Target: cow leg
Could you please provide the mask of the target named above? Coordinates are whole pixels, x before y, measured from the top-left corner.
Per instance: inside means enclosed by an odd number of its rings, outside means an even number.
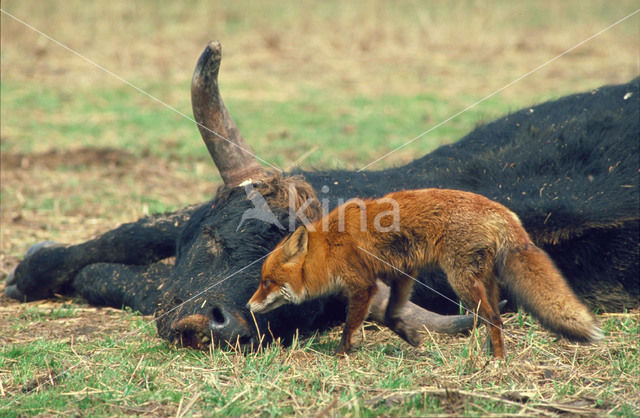
[[[62,245],[49,242],[35,245],[32,251],[28,251],[24,259],[7,278],[5,294],[13,298],[26,301],[46,298],[51,296],[56,292],[73,293],[73,287],[69,286],[78,272],[87,265],[103,262],[125,264],[146,265],[171,256],[175,255],[176,241],[183,226],[198,207],[192,206],[170,214],[157,215],[145,218],[133,223],[124,224],[93,239],[77,245]]]
[[[418,331],[426,328],[430,331],[452,334],[468,332],[473,326],[474,321],[472,315],[441,315],[430,311],[409,301],[402,307],[401,315],[406,327]],[[385,325],[385,315],[390,294],[390,288],[380,281],[377,281],[378,292],[375,293],[371,304],[368,319]]]
[[[76,293],[87,300],[90,304],[98,306],[108,306],[119,308],[126,306],[147,315],[153,314],[156,310],[165,285],[173,269],[172,265],[162,262],[158,262],[150,265],[129,265],[110,263],[95,263],[82,268],[74,278],[72,285]]]

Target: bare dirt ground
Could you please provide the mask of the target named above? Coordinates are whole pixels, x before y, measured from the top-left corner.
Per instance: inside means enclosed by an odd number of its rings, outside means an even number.
[[[17,303],[3,294],[0,298],[0,333],[3,337],[3,344],[26,344],[41,339],[49,341],[57,340],[62,343],[72,344],[76,342],[84,342],[90,339],[105,335],[120,335],[128,331],[135,318],[123,314],[121,310],[88,306],[74,306],[70,317],[60,313],[60,318],[52,318],[48,316],[53,312],[62,312],[75,302],[71,299],[63,297],[32,303]],[[42,321],[42,317],[48,317],[46,321]],[[16,326],[17,322],[21,326]]]

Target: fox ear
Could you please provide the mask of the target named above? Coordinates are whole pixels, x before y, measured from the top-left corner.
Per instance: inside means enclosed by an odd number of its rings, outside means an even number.
[[[296,231],[288,237],[282,245],[283,249],[283,256],[284,262],[288,262],[295,261],[292,259],[306,255],[308,248],[308,232],[305,226],[301,226],[296,229]]]

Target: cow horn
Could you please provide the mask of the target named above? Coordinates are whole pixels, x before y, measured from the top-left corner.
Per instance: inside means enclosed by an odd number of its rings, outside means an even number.
[[[256,180],[267,176],[266,172],[248,146],[228,112],[220,95],[218,84],[218,76],[221,59],[221,44],[216,41],[211,41],[198,59],[191,83],[191,94],[193,113],[202,137],[214,162],[217,166],[226,187],[234,187],[249,179]]]

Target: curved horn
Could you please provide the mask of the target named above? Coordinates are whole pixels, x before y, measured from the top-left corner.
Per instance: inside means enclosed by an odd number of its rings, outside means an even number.
[[[218,87],[218,76],[221,58],[221,44],[216,41],[211,41],[198,59],[191,83],[191,96],[193,113],[202,137],[215,163],[226,186],[234,187],[246,180],[266,177],[266,172],[249,148],[223,103]]]

